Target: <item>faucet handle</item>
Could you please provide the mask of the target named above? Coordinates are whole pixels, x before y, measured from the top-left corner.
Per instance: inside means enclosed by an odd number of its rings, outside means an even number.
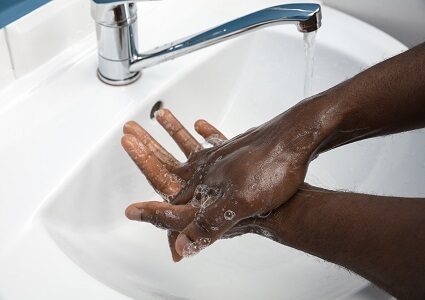
[[[136,2],[147,1],[159,1],[157,0],[92,0],[91,11],[92,16],[96,23],[101,25],[110,26],[120,26],[132,23],[136,21],[137,17],[137,9]]]
[[[116,0],[91,0],[91,14],[96,24],[96,30],[98,42],[98,54],[99,63],[98,74],[102,81],[106,82],[112,85],[121,85],[130,83],[138,79],[142,73],[139,72],[130,72],[130,68],[131,58],[138,54],[138,40],[137,7],[136,2],[141,1],[153,1],[151,0],[134,0],[130,1]]]

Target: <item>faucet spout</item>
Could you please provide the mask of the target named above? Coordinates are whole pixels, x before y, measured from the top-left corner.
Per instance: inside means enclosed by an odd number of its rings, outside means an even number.
[[[132,83],[140,77],[140,72],[144,69],[198,50],[264,27],[282,24],[295,24],[300,32],[309,32],[317,30],[321,25],[321,8],[319,4],[309,3],[285,4],[263,9],[202,32],[173,42],[143,53],[138,52],[137,33],[137,23],[136,4],[132,2],[118,3],[113,4],[93,4],[92,14],[96,21],[99,50],[99,64],[98,75],[101,80],[111,85],[122,85]],[[96,3],[102,0],[94,0]]]
[[[321,9],[319,4],[286,4],[264,9],[239,18],[195,35],[181,39],[150,51],[144,53],[138,54],[130,66],[130,72],[136,72],[141,70],[195,51],[221,42],[264,27],[281,24],[296,24],[299,32],[309,32],[317,30],[321,25]]]

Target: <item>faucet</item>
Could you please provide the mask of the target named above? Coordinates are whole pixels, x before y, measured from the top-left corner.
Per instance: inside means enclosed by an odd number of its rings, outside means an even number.
[[[321,25],[321,8],[319,4],[307,3],[285,4],[263,9],[199,33],[170,43],[140,54],[138,47],[137,6],[135,1],[101,0],[92,0],[91,12],[96,24],[96,29],[98,44],[98,77],[107,84],[118,86],[130,84],[140,78],[142,70],[155,65],[238,36],[256,29],[279,24],[296,24],[299,31],[304,33],[317,30]]]

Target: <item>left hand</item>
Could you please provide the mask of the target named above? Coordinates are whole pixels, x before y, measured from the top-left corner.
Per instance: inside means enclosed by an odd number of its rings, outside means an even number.
[[[124,136],[122,140],[122,144],[124,148],[149,181],[156,191],[168,202],[172,203],[176,196],[182,191],[183,187],[181,178],[185,178],[183,165],[166,150],[147,132],[138,124],[131,120],[124,125]],[[197,210],[191,205],[174,205],[163,202],[141,202],[129,206],[126,210],[126,216],[130,219],[138,221],[148,221],[159,227],[169,229],[168,234],[169,244],[173,259],[176,263],[181,260],[182,256],[177,253],[175,247],[175,242],[181,228],[181,224],[188,224],[192,221]],[[188,157],[204,149],[196,140],[168,110],[162,110],[162,116],[156,119],[167,131],[173,138],[185,154]],[[209,142],[212,146],[217,145],[226,140],[225,136],[205,120],[198,120],[195,124],[195,130]],[[177,222],[176,216],[179,215],[182,211],[186,218],[181,219]]]

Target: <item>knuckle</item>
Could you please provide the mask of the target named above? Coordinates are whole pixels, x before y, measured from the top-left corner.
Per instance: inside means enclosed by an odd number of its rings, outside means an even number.
[[[160,217],[158,213],[158,211],[155,211],[152,215],[151,219],[152,223],[156,224],[159,223],[160,219]]]
[[[163,229],[164,228],[163,219],[160,211],[158,210],[156,210],[151,213],[149,218],[149,222],[156,227],[159,228]]]

